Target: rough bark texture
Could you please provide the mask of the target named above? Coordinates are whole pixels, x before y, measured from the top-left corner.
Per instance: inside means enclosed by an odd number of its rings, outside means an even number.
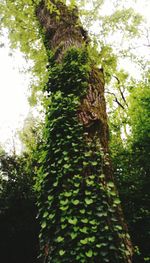
[[[78,17],[78,13],[76,8],[70,10],[62,3],[58,1],[51,1],[59,12],[59,17],[57,17],[55,10],[51,13],[45,6],[44,1],[40,4],[38,8],[36,13],[39,21],[45,33],[45,40],[46,48],[52,50],[55,54],[55,58],[58,63],[61,63],[63,56],[64,52],[70,47],[81,47],[89,44],[89,39],[86,32],[82,27]],[[106,107],[104,95],[104,82],[103,71],[94,66],[90,74],[88,90],[86,96],[82,99],[81,104],[78,110],[77,114],[80,122],[84,125],[85,133],[85,141],[91,141],[98,140],[100,143],[104,153],[105,153],[104,158],[107,164],[104,164],[104,168],[105,178],[102,180],[105,185],[109,180],[114,181],[112,173],[112,168],[108,153],[109,152],[108,145],[108,127],[107,120]],[[128,250],[129,254],[124,257],[124,261],[122,263],[132,263],[132,247],[129,237],[123,236],[119,239],[115,241],[124,243],[127,250]],[[127,233],[127,227],[124,221],[122,211],[119,205],[116,216],[118,218],[120,223],[125,231]],[[48,249],[46,249],[46,253],[48,253]],[[108,220],[108,226],[110,223]]]

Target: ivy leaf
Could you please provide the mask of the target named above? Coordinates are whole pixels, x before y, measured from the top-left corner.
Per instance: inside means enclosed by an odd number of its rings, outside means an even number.
[[[110,191],[110,195],[115,196],[116,196],[116,192],[114,191]]]
[[[42,225],[41,226],[43,230],[46,226],[47,226],[46,221],[43,221]]]
[[[71,237],[73,241],[77,236],[77,233],[73,233],[75,232],[71,233]]]
[[[69,218],[68,221],[70,224],[76,225],[78,221],[77,218],[72,218],[74,219]]]
[[[60,250],[59,253],[60,256],[63,256],[65,254],[65,250]]]
[[[93,253],[93,252],[90,248],[90,250],[86,252],[86,256],[90,258],[92,257]]]
[[[72,137],[73,136],[67,135],[67,139],[69,139],[69,141]]]
[[[89,205],[93,203],[93,200],[91,199],[85,198],[85,202],[88,206]]]
[[[81,219],[81,222],[86,223],[88,223],[88,219],[86,217],[85,219]]]
[[[60,210],[65,211],[70,207],[68,206],[62,206],[61,205]]]
[[[47,212],[48,211],[44,212],[43,217],[44,218],[45,218],[50,214]]]
[[[92,151],[88,151],[90,152],[85,152],[84,156],[85,154],[85,157],[90,157],[92,155]]]
[[[95,240],[95,236],[91,237],[90,236],[88,240],[90,241],[88,242],[92,242],[92,244]]]
[[[88,166],[88,162],[83,161],[83,166]]]
[[[53,185],[54,187],[58,186],[58,182],[57,180],[54,184],[53,182]]]
[[[61,227],[63,229],[65,229],[67,226],[67,224],[62,224]]]
[[[69,164],[65,164],[62,166],[66,169],[70,168],[71,165]]]
[[[87,227],[82,227],[84,228],[80,228],[80,232],[83,233],[87,233],[87,229],[88,231]]]
[[[75,199],[77,200],[75,200],[71,202],[75,205],[78,205],[79,204],[79,200]]]
[[[97,161],[93,161],[92,164],[94,166],[96,166],[98,164]]]
[[[85,191],[85,195],[91,195],[91,191]]]
[[[67,155],[69,153],[67,151],[63,151],[63,155]]]
[[[84,238],[86,239],[82,239],[81,238],[80,243],[84,245],[88,243],[88,238]]]
[[[53,219],[55,215],[56,214],[50,214],[49,217],[49,219]]]
[[[68,201],[70,200],[66,199],[65,200],[61,200],[60,203],[60,204],[64,206],[64,205],[68,204]]]
[[[64,196],[67,197],[69,197],[73,194],[70,192],[64,192]]]
[[[92,181],[88,179],[86,179],[86,182],[88,186],[90,186],[94,185],[94,181],[92,179]]]
[[[95,225],[96,225],[96,219],[95,221],[94,219],[90,221],[90,224]]]
[[[59,243],[63,241],[65,239],[61,236],[60,235],[57,239],[57,243],[58,241]]]
[[[64,157],[64,160],[67,161],[69,160],[69,157],[65,156],[67,157]]]
[[[115,198],[114,201],[114,203],[118,205],[119,204],[121,203],[119,199],[120,198]]]
[[[107,186],[112,187],[114,187],[114,183],[110,181],[110,182],[107,183]]]
[[[49,202],[50,201],[53,199],[53,196],[49,195],[48,198]]]
[[[82,214],[84,214],[85,213],[85,209],[81,209],[80,212]]]

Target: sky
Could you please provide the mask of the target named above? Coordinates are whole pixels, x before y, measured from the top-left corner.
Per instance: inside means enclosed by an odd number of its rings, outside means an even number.
[[[29,83],[30,79],[28,75],[21,74],[19,70],[26,66],[26,63],[21,54],[17,51],[13,57],[9,55],[10,51],[7,45],[7,38],[6,40],[6,46],[1,48],[0,49],[0,110],[0,144],[9,152],[13,151],[14,146],[14,142],[15,144],[16,152],[19,153],[21,149],[21,143],[19,143],[18,138],[17,131],[20,130],[23,126],[24,121],[30,111],[30,107],[27,99],[28,95]],[[140,1],[142,0],[133,1],[133,8],[137,11],[142,13],[147,19],[150,24],[150,18],[149,14],[150,10],[150,1],[148,0]],[[109,0],[106,0],[105,7],[103,11],[107,13],[110,9],[109,3]],[[126,4],[128,7],[129,0],[127,0]]]
[[[25,65],[25,61],[19,52],[16,52],[15,56],[13,57],[9,55],[10,51],[7,46],[4,48],[0,48],[0,106],[0,144],[8,151],[12,149],[16,140],[17,135],[17,131],[23,127],[23,123],[29,111],[29,104],[27,98],[29,82],[29,79],[27,75],[21,74],[19,68]],[[18,142],[15,150],[20,151],[21,146]]]

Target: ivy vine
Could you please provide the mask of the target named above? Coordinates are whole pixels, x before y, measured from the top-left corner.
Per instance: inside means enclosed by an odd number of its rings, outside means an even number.
[[[47,262],[55,263],[72,262],[79,262],[83,263],[88,262],[92,263],[101,262],[122,263],[126,252],[124,244],[120,242],[121,236],[125,235],[121,226],[116,216],[116,210],[120,202],[117,196],[113,182],[106,182],[103,168],[104,164],[104,155],[99,142],[96,138],[92,141],[85,141],[86,133],[83,125],[79,121],[77,112],[82,98],[86,93],[88,85],[89,75],[91,68],[91,62],[88,52],[84,49],[72,48],[67,50],[61,63],[56,62],[52,53],[49,59],[49,80],[46,89],[49,95],[47,105],[46,121],[44,130],[45,142],[40,153],[40,161],[41,165],[39,171],[36,184],[36,189],[38,193],[38,197],[39,217],[41,224],[40,240],[42,253],[47,257]]]

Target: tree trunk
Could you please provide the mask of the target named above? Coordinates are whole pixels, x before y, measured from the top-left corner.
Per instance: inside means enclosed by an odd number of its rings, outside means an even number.
[[[41,27],[44,31],[44,38],[45,44],[49,58],[49,65],[48,69],[50,73],[49,81],[46,89],[50,97],[50,101],[47,108],[45,131],[45,144],[43,148],[41,160],[41,167],[37,181],[37,187],[39,191],[39,215],[41,222],[41,232],[40,236],[41,244],[41,250],[44,257],[43,262],[66,262],[90,262],[99,263],[103,262],[120,263],[132,263],[132,246],[127,231],[114,182],[109,154],[108,143],[108,129],[105,100],[104,95],[104,80],[103,71],[95,65],[88,51],[89,39],[79,20],[77,8],[70,9],[61,2],[53,0],[49,2],[50,6],[46,6],[46,1],[42,1],[36,10],[36,14],[40,23]]]

